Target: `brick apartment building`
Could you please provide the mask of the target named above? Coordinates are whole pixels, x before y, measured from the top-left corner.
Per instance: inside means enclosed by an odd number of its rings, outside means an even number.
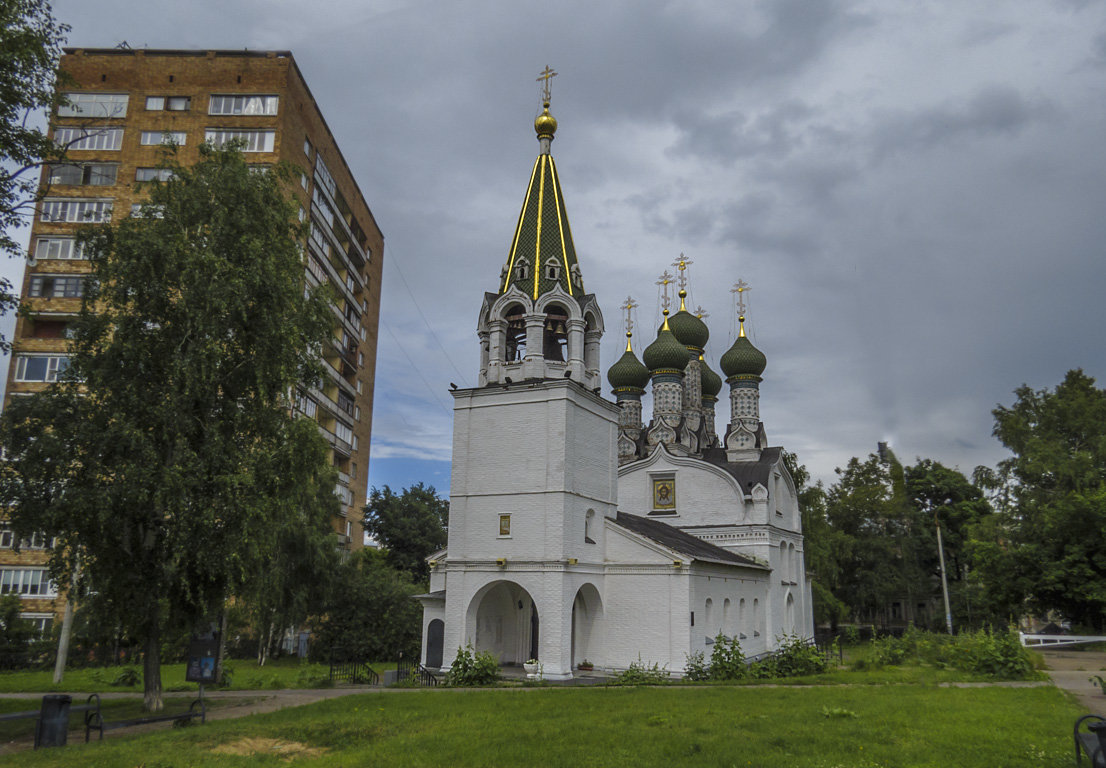
[[[79,313],[84,276],[90,269],[74,238],[79,225],[129,215],[142,198],[134,183],[157,178],[161,146],[167,139],[180,146],[176,157],[183,165],[197,160],[199,144],[243,140],[248,161],[260,165],[288,162],[302,171],[292,191],[311,226],[305,250],[305,281],[312,285],[329,282],[336,293],[334,338],[323,354],[326,373],[321,386],[300,392],[299,410],[316,421],[329,444],[340,479],[336,492],[343,501],[343,513],[332,522],[344,549],[360,548],[363,537],[359,511],[364,504],[369,454],[384,239],[290,51],[147,50],[66,48],[60,65],[75,81],[67,91],[69,101],[50,122],[55,142],[69,147],[66,163],[44,168],[41,181],[45,196],[32,226],[29,259],[21,293],[25,315],[17,320],[6,398],[16,397],[44,389],[66,366],[66,325]],[[37,537],[13,552],[13,533],[0,521],[0,594],[17,593],[24,599],[24,615],[45,630],[63,605],[45,570],[49,542]]]

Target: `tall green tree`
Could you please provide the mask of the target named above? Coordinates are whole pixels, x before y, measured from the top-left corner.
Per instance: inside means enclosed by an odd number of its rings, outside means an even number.
[[[38,170],[43,162],[57,156],[58,151],[40,127],[54,98],[58,61],[68,28],[53,19],[50,4],[41,0],[0,0],[0,252],[14,257],[21,254],[13,233],[33,211],[37,198]],[[16,298],[8,281],[0,278],[0,314],[15,306]],[[11,345],[0,337],[0,347],[7,349]]]
[[[326,448],[314,422],[292,416],[296,385],[318,379],[317,349],[331,336],[332,320],[326,297],[319,290],[304,291],[300,244],[303,232],[283,183],[289,175],[278,167],[265,174],[251,170],[237,150],[204,148],[197,164],[186,168],[169,161],[173,179],[148,185],[149,199],[139,214],[85,233],[94,277],[72,330],[70,366],[58,384],[37,395],[13,400],[0,421],[0,438],[9,459],[0,468],[0,503],[9,508],[16,532],[46,531],[59,538],[51,559],[52,575],[65,587],[79,560],[81,576],[144,646],[145,702],[149,709],[161,708],[159,642],[165,633],[189,628],[219,609],[226,598],[250,584],[252,574],[274,567],[279,535],[290,527],[321,528],[338,504]]]
[[[1106,392],[1081,370],[1071,370],[1054,390],[1034,390],[1025,385],[1016,390],[1016,402],[1010,407],[999,405],[993,412],[995,419],[994,435],[1014,454],[991,477],[1008,477],[1011,483],[1004,489],[1011,501],[1001,530],[983,554],[1001,600],[1019,596],[1027,606],[1042,613],[1053,609],[1077,624],[1099,633],[1106,630]]]
[[[430,574],[425,558],[446,545],[449,501],[438,496],[433,486],[416,483],[397,495],[386,484],[382,489],[372,488],[365,509],[364,528],[382,547],[389,565],[408,574],[417,582],[425,582]]]
[[[849,615],[849,606],[834,595],[834,588],[841,584],[842,566],[837,555],[845,550],[847,543],[843,534],[832,527],[827,520],[826,493],[821,481],[810,486],[810,475],[805,466],[799,463],[796,454],[784,451],[784,462],[795,483],[801,514],[804,539],[804,557],[806,569],[812,573],[811,582],[814,620],[818,624],[828,623],[834,628]]]
[[[417,659],[421,637],[422,608],[413,597],[424,589],[413,582],[409,573],[390,566],[384,553],[372,548],[365,548],[348,560],[337,573],[330,596],[311,624],[314,638],[314,655],[323,661],[332,653],[339,653],[350,658],[379,661],[397,659],[401,656]]]

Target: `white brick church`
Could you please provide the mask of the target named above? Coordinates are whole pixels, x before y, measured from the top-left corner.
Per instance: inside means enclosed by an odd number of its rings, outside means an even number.
[[[768,447],[759,412],[759,385],[766,360],[743,333],[720,360],[730,392],[730,418],[722,439],[715,433],[715,404],[724,381],[701,360],[710,332],[682,303],[638,360],[630,347],[607,373],[617,404],[600,396],[599,344],[605,325],[596,297],[585,292],[550,146],[557,126],[546,106],[535,122],[540,148],[507,260],[495,292],[485,294],[477,327],[481,348],[479,387],[454,391],[454,430],[448,547],[431,557],[430,593],[419,597],[424,607],[422,664],[446,670],[462,645],[493,652],[505,666],[540,659],[546,679],[569,679],[585,660],[602,670],[621,670],[638,660],[680,673],[690,652],[709,651],[715,635],[737,636],[747,657],[773,649],[782,635],[812,636],[813,624],[796,490],[778,447]],[[640,400],[648,385],[652,389],[653,419],[643,425]]]

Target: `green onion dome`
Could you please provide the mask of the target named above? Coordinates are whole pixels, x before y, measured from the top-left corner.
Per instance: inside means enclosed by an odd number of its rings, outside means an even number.
[[[689,360],[688,349],[678,341],[671,331],[668,322],[666,309],[665,316],[665,321],[658,333],[656,340],[646,348],[643,354],[644,363],[652,373],[665,372],[675,372],[682,373],[687,366]]]
[[[701,389],[702,395],[716,398],[721,390],[723,385],[723,379],[709,367],[702,356],[700,356],[700,365]]]
[[[699,318],[687,311],[684,302],[687,292],[681,288],[679,295],[681,299],[680,310],[668,320],[669,328],[679,342],[688,348],[700,352],[704,349],[709,337],[709,330],[704,322]]]
[[[739,320],[741,325],[738,338],[727,352],[723,354],[720,360],[720,365],[727,379],[739,376],[761,376],[766,366],[766,356],[752,344],[745,335],[743,315]]]
[[[622,357],[612,365],[607,374],[608,381],[614,391],[639,390],[643,391],[649,380],[650,373],[648,368],[640,362],[632,350],[630,342],[631,333],[627,332],[627,347]]]

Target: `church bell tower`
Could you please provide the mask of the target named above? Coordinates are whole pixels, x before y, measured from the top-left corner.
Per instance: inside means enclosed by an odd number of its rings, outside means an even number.
[[[447,586],[444,601],[444,648],[447,654],[467,644],[493,652],[504,665],[540,659],[547,680],[572,677],[573,609],[586,582],[601,592],[607,519],[616,518],[618,407],[600,396],[599,346],[604,320],[594,295],[586,293],[555,164],[549,150],[558,125],[550,112],[549,78],[556,74],[547,68],[543,75],[543,107],[534,124],[540,146],[505,263],[494,290],[484,295],[477,326],[482,353],[478,387],[454,390],[454,429],[448,551],[443,568]]]

